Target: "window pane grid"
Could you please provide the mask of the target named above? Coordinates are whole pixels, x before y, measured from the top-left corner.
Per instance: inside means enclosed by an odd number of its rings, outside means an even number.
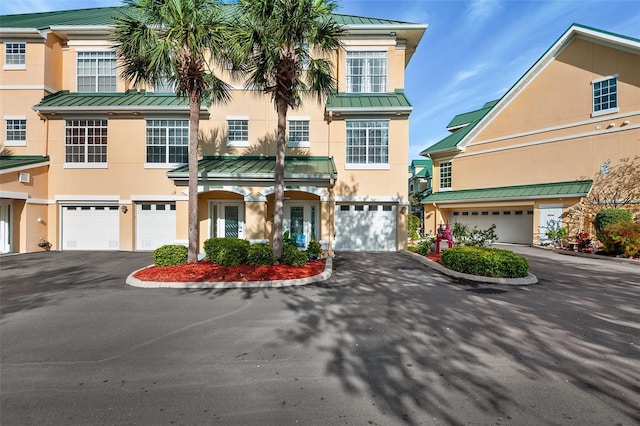
[[[388,122],[347,122],[347,164],[388,164]]]
[[[347,85],[347,92],[354,93],[381,93],[386,92],[386,52],[357,52],[347,52],[347,73],[346,77]]]
[[[443,188],[451,188],[451,175],[452,167],[451,162],[447,162],[445,163],[441,163],[440,166],[440,187]]]
[[[593,111],[595,112],[604,111],[617,108],[617,78],[614,77],[609,79],[593,83]]]
[[[5,43],[5,65],[24,65],[26,60],[26,43],[22,42],[17,42],[13,43]]]
[[[66,120],[66,126],[65,149],[65,162],[70,163],[107,163],[107,120]]]
[[[188,120],[147,120],[147,136],[146,147],[147,157],[146,161],[149,163],[188,163]]]
[[[115,52],[78,52],[77,61],[77,70],[78,92],[93,93],[116,92],[116,59]]]
[[[26,119],[6,119],[6,141],[26,141]]]
[[[248,120],[228,120],[228,142],[232,143],[235,142],[248,142]]]
[[[309,138],[309,121],[303,120],[290,120],[289,123],[289,139],[288,139],[290,143],[308,143],[310,139]]]

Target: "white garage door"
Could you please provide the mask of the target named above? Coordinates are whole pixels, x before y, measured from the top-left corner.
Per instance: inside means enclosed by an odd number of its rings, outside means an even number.
[[[174,202],[161,202],[159,203],[141,203],[136,205],[136,250],[154,250],[159,247],[166,244],[174,244],[176,240],[176,206]]]
[[[336,206],[336,232],[335,249],[339,251],[396,251],[396,230],[397,226],[395,205],[377,204],[341,204]]]
[[[110,205],[94,206],[83,205],[81,206],[62,206],[62,250],[119,250],[119,209],[117,205]]]
[[[512,210],[495,210],[455,211],[451,212],[450,223],[461,223],[471,227],[477,226],[480,229],[487,229],[493,224],[497,225],[495,231],[498,236],[498,242],[526,244],[531,244],[533,240],[533,210],[518,209]]]

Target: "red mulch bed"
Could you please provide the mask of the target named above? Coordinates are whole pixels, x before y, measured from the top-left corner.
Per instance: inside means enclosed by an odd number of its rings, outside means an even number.
[[[440,255],[438,254],[433,253],[429,253],[429,254],[425,256],[428,259],[437,263],[440,263],[441,265]]]
[[[152,266],[136,272],[133,276],[142,281],[171,282],[215,282],[283,280],[303,278],[314,276],[323,272],[325,268],[325,259],[307,262],[304,266],[275,265],[263,266],[240,265],[236,266],[221,266],[206,260],[196,263],[165,267]]]

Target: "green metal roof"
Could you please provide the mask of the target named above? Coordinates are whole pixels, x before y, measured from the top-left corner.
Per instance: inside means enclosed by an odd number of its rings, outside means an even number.
[[[499,100],[495,100],[486,103],[482,108],[477,110],[461,114],[455,116],[447,126],[447,129],[451,129],[456,128],[473,123],[478,121],[486,115],[489,111]]]
[[[326,110],[329,111],[344,113],[410,113],[413,108],[403,90],[397,90],[392,93],[336,93],[329,96],[327,100]]]
[[[428,159],[415,159],[411,161],[411,165],[419,167],[431,166],[432,164],[432,160]]]
[[[250,182],[273,182],[275,174],[275,157],[257,156],[206,156],[198,163],[198,175],[200,180],[209,181],[234,181],[239,184]],[[337,178],[337,169],[332,157],[307,156],[287,156],[285,162],[285,183],[289,184],[296,183],[306,183],[326,181]],[[168,178],[178,181],[188,180],[188,164],[177,168],[167,173]]]
[[[127,6],[121,7],[89,8],[85,9],[56,11],[37,13],[9,15],[3,15],[0,21],[0,28],[33,28],[42,29],[54,26],[106,26],[112,24],[112,19],[119,15],[121,9]],[[414,24],[402,21],[338,14],[334,14],[333,18],[337,24],[354,26],[385,25],[409,26]],[[227,5],[230,7],[235,5]]]
[[[422,200],[422,204],[433,203],[471,202],[478,201],[498,201],[510,199],[531,199],[565,197],[582,197],[588,195],[593,183],[592,179],[566,182],[524,185],[501,187],[437,192],[430,195]]]
[[[477,125],[478,121],[470,124],[451,134],[445,138],[433,145],[420,152],[420,155],[426,156],[427,154],[431,154],[436,153],[440,151],[448,151],[456,148],[457,145],[462,139],[465,136]]]
[[[54,112],[68,112],[79,111],[106,112],[129,111],[139,112],[160,111],[189,111],[188,99],[171,93],[149,93],[142,91],[129,90],[123,93],[78,93],[66,91],[60,91],[45,97],[33,109],[43,113]],[[203,105],[202,110],[207,110]]]
[[[54,26],[90,26],[95,25],[100,26],[111,25],[113,17],[118,16],[120,7],[107,7],[103,8],[98,8],[56,11],[38,13],[7,15],[3,15],[0,21],[0,28],[31,28],[42,29]]]
[[[7,155],[0,155],[0,172],[8,172],[22,170],[36,167],[44,165],[49,162],[49,156],[29,156]]]

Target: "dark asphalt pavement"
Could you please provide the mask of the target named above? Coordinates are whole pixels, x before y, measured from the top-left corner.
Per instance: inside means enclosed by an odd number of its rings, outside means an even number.
[[[335,258],[333,277],[322,285],[299,288],[238,290],[196,290],[142,289],[125,286],[124,280],[130,272],[151,263],[151,253],[48,252],[0,257],[0,423],[4,425],[342,425],[636,425],[640,423],[640,266],[569,257],[534,248],[511,246],[528,258],[540,284],[523,288],[456,281],[397,253],[342,253]]]

